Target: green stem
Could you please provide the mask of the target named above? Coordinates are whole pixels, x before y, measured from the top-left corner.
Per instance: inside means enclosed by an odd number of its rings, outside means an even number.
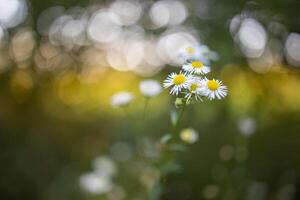
[[[145,102],[143,110],[142,120],[144,120],[146,116],[146,113],[149,102],[149,98],[145,97]]]
[[[157,190],[153,190],[151,194],[152,196],[155,196],[155,197],[151,199],[157,200],[160,199],[163,189],[165,182],[166,182],[167,172],[163,172],[162,168],[161,168],[163,164],[165,164],[170,161],[175,159],[176,155],[175,156],[175,152],[168,152],[168,150],[162,150],[160,159],[158,161],[158,166],[161,173],[161,176],[159,180],[156,184],[157,188],[158,186],[160,187],[158,191]],[[176,134],[177,134],[178,129],[185,110],[186,104],[183,104],[183,105],[176,119],[175,125],[174,123],[173,126],[173,133]],[[153,194],[153,192],[158,192],[154,195]]]
[[[186,107],[186,105],[184,104],[181,110],[180,111],[180,112],[177,118],[176,122],[174,126],[174,134],[176,134],[178,130],[177,130],[179,127],[182,117]]]

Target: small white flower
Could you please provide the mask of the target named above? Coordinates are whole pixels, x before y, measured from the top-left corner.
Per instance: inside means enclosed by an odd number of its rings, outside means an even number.
[[[209,48],[205,45],[192,45],[190,46],[186,46],[182,49],[180,50],[179,55],[182,58],[186,61],[187,60],[200,60],[205,63],[209,63],[211,58],[210,53],[211,55],[211,52]]]
[[[243,117],[245,118],[241,118],[238,122],[238,128],[241,134],[246,135],[244,136],[249,136],[253,134],[254,132],[255,134],[256,128],[256,122],[254,118],[248,117]]]
[[[141,81],[140,86],[140,90],[142,94],[146,97],[152,97],[156,96],[161,93],[162,89],[162,88],[159,82],[154,80],[143,80],[145,81]]]
[[[96,157],[93,162],[93,165],[95,173],[100,175],[113,176],[117,173],[118,170],[116,165],[114,161],[110,158],[106,156],[98,156],[100,157]]]
[[[177,73],[172,72],[166,79],[163,84],[164,87],[167,88],[171,87],[170,93],[174,95],[178,95],[179,92],[183,89],[184,89],[188,88],[189,82],[190,84],[191,78],[189,74],[181,72],[177,74]]]
[[[95,194],[104,194],[112,190],[113,186],[112,180],[107,176],[99,176],[98,174],[91,172],[93,173],[88,173],[81,175],[79,179],[79,183],[82,189],[86,190],[88,192]]]
[[[133,100],[134,96],[133,97],[132,93],[126,92],[121,92],[114,94],[111,99],[111,103],[113,107],[119,107],[126,106]]]
[[[202,79],[198,77],[194,77],[190,82],[187,89],[188,89],[188,91],[185,97],[188,100],[194,96],[197,101],[200,100],[202,101],[201,96],[205,96],[203,95],[202,84]]]
[[[186,62],[183,66],[183,70],[187,72],[192,73],[199,75],[202,74],[206,74],[210,72],[210,67],[207,66],[201,62],[196,60],[190,62]]]
[[[184,142],[192,144],[193,143],[197,142],[199,137],[198,132],[191,128],[186,128],[188,129],[183,129],[180,134],[181,141],[182,139]]]
[[[223,85],[221,81],[217,80],[214,79],[210,80],[206,78],[200,82],[202,82],[201,90],[206,97],[210,100],[217,98],[220,99],[224,98],[227,94],[227,87]]]
[[[191,46],[186,46],[180,50],[179,55],[179,56],[185,60],[198,59],[200,58],[201,54],[199,50],[199,46],[194,46],[195,45]]]

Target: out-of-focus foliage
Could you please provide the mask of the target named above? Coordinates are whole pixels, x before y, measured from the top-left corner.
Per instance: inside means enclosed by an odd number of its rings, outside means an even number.
[[[162,176],[152,165],[159,157],[157,149],[161,148],[157,142],[164,135],[170,133],[170,112],[173,101],[166,92],[152,99],[147,108],[147,116],[142,120],[144,99],[138,92],[140,82],[145,77],[152,76],[159,81],[163,80],[172,66],[178,66],[181,61],[176,59],[176,51],[184,44],[204,42],[218,54],[219,60],[212,66],[215,72],[229,88],[228,97],[223,102],[215,101],[190,106],[184,114],[180,128],[194,128],[199,134],[198,142],[177,153],[177,163],[166,163],[164,170],[175,171],[162,179],[163,191],[162,199],[182,200],[211,199],[245,199],[249,200],[272,199],[280,200],[299,199],[300,151],[300,77],[299,73],[300,59],[300,3],[296,0],[234,1],[201,0],[175,1],[142,1],[130,3],[123,1],[114,1],[36,0],[29,1],[15,0],[0,0],[0,198],[8,200],[23,199],[55,200],[66,199],[105,199],[110,200],[133,199],[146,199],[150,189],[159,190],[155,183]],[[95,164],[97,158],[112,160],[117,169],[109,177],[101,191],[110,190],[104,194],[92,194],[80,186],[91,182],[101,185],[98,179],[91,175],[104,164]],[[126,110],[110,108],[110,96],[121,90],[131,91],[136,97]]]

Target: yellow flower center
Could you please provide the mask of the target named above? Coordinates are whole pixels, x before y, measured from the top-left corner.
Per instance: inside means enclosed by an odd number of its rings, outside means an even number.
[[[217,90],[219,87],[220,86],[219,83],[214,80],[208,80],[207,85],[208,89],[212,90],[213,91]]]
[[[202,63],[198,61],[193,61],[191,64],[193,68],[202,68],[204,66],[203,63]]]
[[[182,74],[180,74],[176,75],[173,79],[173,83],[176,85],[179,85],[185,82],[186,81],[186,77]]]
[[[195,53],[195,49],[191,47],[187,47],[186,50],[186,51],[188,54],[192,54]]]
[[[198,85],[194,83],[190,85],[190,91],[195,91],[198,87]]]
[[[181,139],[185,141],[191,141],[193,137],[193,135],[192,131],[188,130],[184,130],[181,134]]]

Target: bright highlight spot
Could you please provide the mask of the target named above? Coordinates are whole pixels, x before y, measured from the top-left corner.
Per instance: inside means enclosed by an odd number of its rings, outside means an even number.
[[[22,22],[23,22],[27,14],[27,6],[25,1],[21,0],[0,0],[0,24],[1,24],[8,28],[14,27],[18,25]]]
[[[290,33],[286,41],[285,46],[285,51],[288,63],[295,66],[300,67],[300,34],[296,33]]]
[[[250,18],[243,20],[241,27],[237,33],[238,39],[239,44],[243,53],[244,53],[246,57],[255,58],[259,57],[263,54],[266,44],[267,40],[267,36],[266,32],[264,28],[257,20]]]

